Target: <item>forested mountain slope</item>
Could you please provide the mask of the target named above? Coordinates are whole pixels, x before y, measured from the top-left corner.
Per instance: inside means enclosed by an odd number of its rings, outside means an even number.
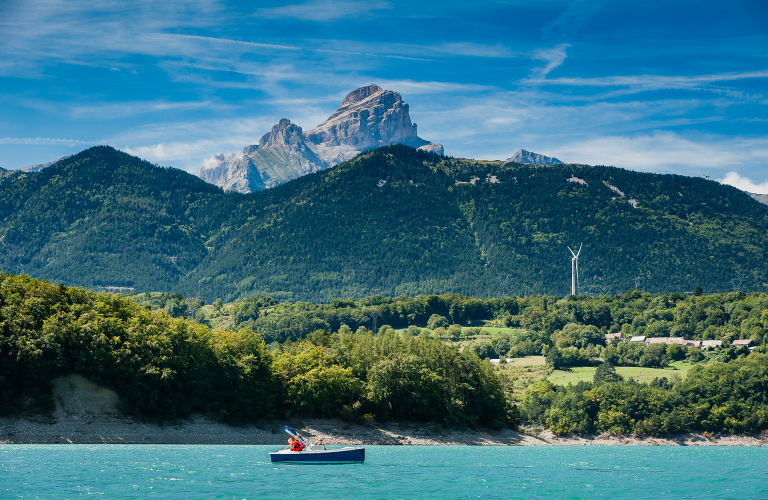
[[[269,294],[281,300],[326,300],[342,297],[457,292],[478,297],[539,293],[563,295],[570,290],[570,255],[566,247],[585,244],[579,261],[582,293],[616,293],[636,285],[632,278],[640,276],[639,288],[649,291],[687,291],[700,284],[705,292],[731,289],[731,279],[741,279],[743,289],[758,289],[768,282],[768,208],[737,189],[699,178],[633,172],[615,168],[574,165],[539,166],[451,159],[403,146],[391,146],[367,152],[332,169],[310,174],[270,190],[250,194],[226,193],[182,171],[161,168],[107,147],[92,148],[37,173],[24,175],[0,185],[0,269],[83,286],[131,286],[140,291],[176,291],[210,300]]]
[[[189,206],[207,194],[221,194],[220,189],[180,170],[156,167],[147,162],[106,147],[95,147],[63,160],[37,173],[24,174],[0,187],[0,268],[61,281],[72,281],[89,287],[104,286],[175,289],[184,275],[195,269],[207,252],[192,220],[186,212]]]

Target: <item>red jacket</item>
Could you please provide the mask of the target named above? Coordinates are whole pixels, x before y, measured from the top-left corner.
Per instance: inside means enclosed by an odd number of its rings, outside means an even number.
[[[299,441],[295,441],[291,444],[290,449],[292,451],[301,451],[306,447]]]

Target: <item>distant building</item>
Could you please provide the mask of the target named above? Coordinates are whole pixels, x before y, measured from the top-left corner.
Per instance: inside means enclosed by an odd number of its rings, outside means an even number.
[[[709,348],[721,348],[722,346],[722,340],[706,340],[701,342],[701,344],[700,348],[703,350]]]
[[[746,339],[742,340],[735,340],[732,342],[732,346],[736,347],[743,346],[750,347],[753,345],[753,341],[750,339]]]
[[[701,349],[701,345],[702,341],[690,340],[686,340],[685,343],[681,344],[685,347],[693,347]]]
[[[652,338],[646,337],[645,342],[646,345],[657,344],[662,343],[660,344],[670,345],[675,344],[682,345],[686,340],[682,338],[678,338],[662,337]]]
[[[644,336],[633,336],[630,340],[630,342],[637,342],[644,343],[646,339],[646,337]]]
[[[604,335],[606,343],[610,343],[613,339],[618,339],[621,341],[625,341],[627,340],[623,333],[621,332],[617,332],[619,333],[612,333],[606,334]]]

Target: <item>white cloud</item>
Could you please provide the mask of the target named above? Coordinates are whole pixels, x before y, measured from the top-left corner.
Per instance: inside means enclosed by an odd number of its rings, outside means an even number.
[[[532,70],[531,74],[537,78],[544,78],[549,72],[563,64],[567,56],[566,49],[571,46],[568,44],[561,44],[549,49],[541,49],[535,52],[532,57],[534,59],[546,61],[548,63],[543,67]]]
[[[319,21],[324,22],[347,18],[352,18],[368,16],[373,12],[392,8],[388,2],[356,2],[344,1],[321,0],[297,4],[287,5],[279,7],[259,9],[255,11],[255,17],[267,19],[289,18],[310,21]]]
[[[717,179],[718,182],[729,185],[750,193],[759,194],[768,194],[768,180],[762,183],[758,184],[754,182],[750,179],[742,176],[736,171],[731,171],[726,174],[724,178],[720,179]]]
[[[580,30],[593,16],[602,6],[602,2],[598,0],[575,0],[568,3],[567,7],[557,19],[544,27],[543,31],[544,35],[548,37],[565,34]]]
[[[490,90],[496,88],[492,86],[476,84],[468,84],[449,82],[427,81],[399,80],[388,80],[380,79],[379,84],[382,88],[394,90],[402,94],[436,94],[467,91],[477,92]]]
[[[91,142],[73,139],[57,138],[24,138],[4,137],[0,137],[0,144],[6,145],[65,145],[74,146],[92,144],[94,143]]]
[[[627,87],[645,90],[676,89],[684,89],[707,88],[701,86],[715,82],[732,81],[748,79],[768,78],[768,70],[737,73],[724,73],[704,75],[686,76],[643,75],[621,76],[613,76],[590,78],[559,78],[532,80],[532,82],[541,85],[585,86],[606,87]]]
[[[174,102],[159,100],[154,101],[112,102],[100,104],[88,105],[80,105],[71,107],[71,114],[72,118],[109,119],[131,116],[148,113],[178,110],[207,109],[214,108],[219,111],[236,107],[231,105],[224,105],[220,103],[214,103],[210,101],[192,101]]]
[[[167,40],[184,40],[236,46],[246,49],[268,49],[294,51],[301,51],[302,47],[286,45],[268,44],[252,42],[223,38],[201,36],[157,33],[146,33],[147,40],[156,40],[160,41]]]
[[[634,170],[658,172],[677,173],[688,175],[716,174],[730,168],[738,167],[743,168],[768,163],[768,138],[752,139],[730,138],[719,136],[703,136],[687,138],[673,132],[658,132],[650,134],[631,136],[603,136],[553,147],[549,150],[562,161],[595,165],[610,165]]]

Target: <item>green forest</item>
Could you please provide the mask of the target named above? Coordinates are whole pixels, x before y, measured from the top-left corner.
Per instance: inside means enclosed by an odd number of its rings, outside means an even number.
[[[51,380],[75,372],[116,390],[122,397],[125,411],[159,419],[177,419],[199,411],[232,423],[295,416],[328,416],[363,422],[394,420],[433,422],[452,427],[541,425],[559,434],[604,432],[642,435],[686,431],[752,433],[768,429],[768,294],[735,292],[712,295],[652,294],[634,290],[616,296],[538,297],[477,299],[455,294],[334,300],[330,304],[282,303],[270,297],[246,298],[228,304],[218,299],[210,304],[174,293],[111,294],[37,280],[25,275],[0,274],[0,413],[51,411]],[[518,356],[545,355],[549,364],[587,363],[597,366],[593,381],[559,386],[544,379],[519,382],[486,359],[492,356]],[[723,340],[723,349],[712,350],[604,341],[604,331],[641,335]],[[631,365],[661,367],[674,360],[692,364],[687,376],[658,377],[648,384],[620,377],[615,367]],[[755,349],[730,345],[737,339],[752,339]]]
[[[124,411],[162,419],[176,419],[194,412],[211,413],[228,422],[307,415],[338,416],[352,420],[399,419],[442,422],[448,425],[484,425],[505,426],[517,424],[517,407],[508,396],[503,379],[475,355],[432,338],[341,331],[334,335],[319,331],[308,341],[287,345],[275,351],[267,350],[261,336],[247,328],[213,330],[197,322],[170,317],[164,310],[151,310],[117,294],[101,293],[0,273],[0,413],[50,411],[53,406],[50,384],[55,377],[76,372],[116,390],[125,403]]]
[[[649,293],[690,292],[699,285],[706,294],[733,290],[768,291],[768,207],[740,190],[701,178],[634,172],[611,167],[576,165],[541,166],[448,158],[398,145],[372,150],[333,168],[298,178],[275,188],[250,194],[227,193],[181,170],[160,167],[105,146],[91,148],[36,173],[16,173],[0,178],[0,270],[95,289],[125,287],[140,292],[180,293],[207,301],[269,296],[279,301],[325,303],[347,297],[458,294],[481,298],[542,295],[564,296],[570,289],[570,254],[566,246],[584,245],[579,262],[579,295],[620,294],[632,286]]]

